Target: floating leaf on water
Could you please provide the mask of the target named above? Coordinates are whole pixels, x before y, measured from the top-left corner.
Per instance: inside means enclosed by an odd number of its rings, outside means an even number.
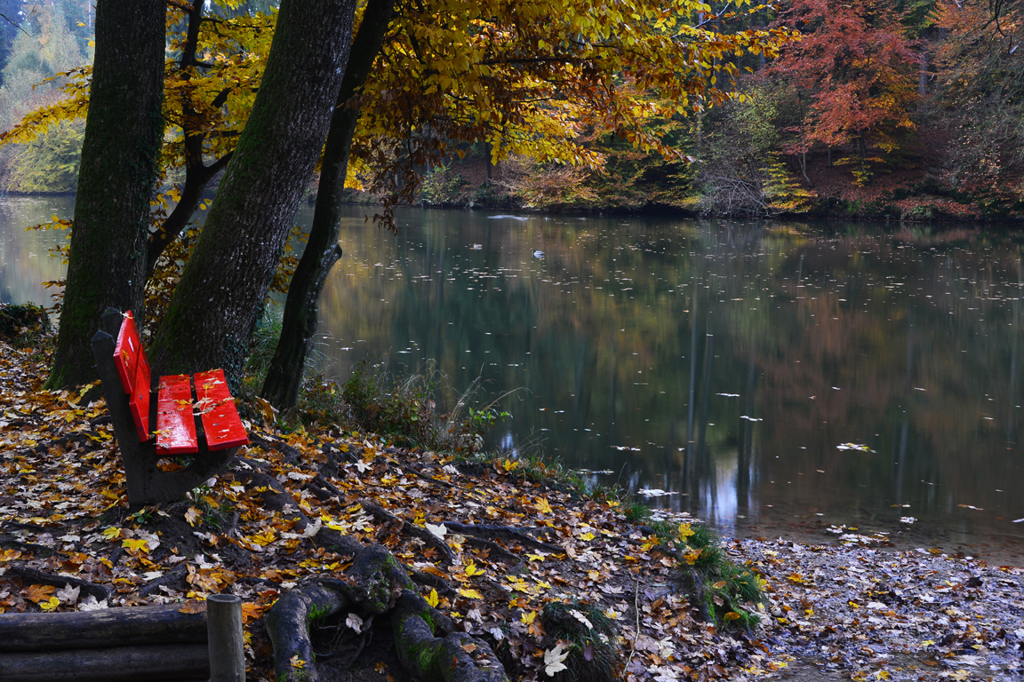
[[[677,492],[666,491],[661,489],[652,489],[646,488],[636,491],[641,495],[645,497],[658,497],[662,496],[675,495],[679,493]]]

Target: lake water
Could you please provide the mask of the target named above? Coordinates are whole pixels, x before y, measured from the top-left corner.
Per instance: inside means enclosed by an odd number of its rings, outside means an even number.
[[[946,234],[866,224],[818,225],[630,218],[500,217],[480,212],[400,210],[395,234],[364,221],[364,209],[351,208],[342,222],[343,257],[327,282],[322,304],[320,356],[326,375],[344,380],[358,359],[388,357],[392,366],[414,368],[434,359],[457,390],[480,378],[485,399],[515,391],[499,404],[514,415],[491,434],[493,445],[515,452],[538,451],[592,472],[592,480],[672,493],[650,499],[652,505],[693,512],[729,534],[806,536],[824,540],[828,526],[883,532],[914,546],[956,548],[1020,564],[1024,551],[1024,475],[1020,437],[1024,397],[1021,338],[1024,273],[1021,235],[958,231]],[[35,279],[53,279],[39,234],[11,229],[9,215],[27,216],[31,200],[15,200],[22,208],[0,213],[3,256],[0,287],[4,300],[45,300]],[[41,215],[60,211],[42,199]]]

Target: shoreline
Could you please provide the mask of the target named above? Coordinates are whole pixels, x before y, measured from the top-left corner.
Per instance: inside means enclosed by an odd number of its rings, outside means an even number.
[[[0,446],[0,518],[4,520],[0,553],[0,609],[38,610],[16,577],[19,566],[53,573],[56,560],[68,573],[110,589],[109,607],[173,602],[218,591],[233,591],[252,605],[248,620],[250,680],[268,682],[271,665],[261,618],[281,593],[338,570],[341,559],[316,547],[315,534],[289,532],[294,522],[262,505],[258,486],[278,485],[302,512],[365,542],[382,542],[416,573],[441,578],[439,607],[466,631],[485,637],[499,626],[518,649],[516,679],[546,679],[540,659],[555,641],[527,624],[547,601],[582,600],[613,615],[626,680],[769,679],[1018,679],[1024,660],[1024,570],[924,549],[901,550],[772,539],[724,539],[720,546],[737,565],[753,569],[766,581],[764,601],[754,607],[761,621],[752,631],[715,628],[679,593],[680,560],[658,549],[658,538],[624,518],[621,503],[611,498],[583,497],[555,479],[537,479],[513,460],[459,461],[434,453],[396,449],[369,435],[339,430],[280,430],[253,422],[254,442],[227,472],[183,502],[130,515],[124,506],[123,479],[103,403],[82,404],[80,395],[38,391],[48,359],[44,350],[0,345],[6,368],[0,380],[0,412],[4,436]],[[369,499],[405,523],[492,523],[542,531],[565,555],[522,549],[518,566],[455,535],[448,541],[458,560],[451,567],[384,518],[367,513]],[[315,474],[329,478],[346,499],[315,496],[308,484]],[[383,649],[370,648],[359,679],[385,679],[371,674],[374,666],[389,665]],[[395,681],[408,679],[388,668]]]

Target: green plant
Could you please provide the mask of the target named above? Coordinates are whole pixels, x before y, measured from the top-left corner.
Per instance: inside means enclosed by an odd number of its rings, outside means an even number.
[[[201,522],[219,532],[234,510],[234,505],[229,502],[219,502],[213,497],[211,488],[204,484],[193,489],[187,495],[188,499],[192,502],[193,508],[200,513]]]
[[[271,304],[266,306],[259,322],[253,334],[245,367],[245,374],[255,383],[261,383],[267,372],[281,335],[282,327],[282,310],[275,305]]]
[[[547,633],[557,639],[568,643],[568,656],[564,663],[566,668],[559,678],[579,682],[600,682],[617,679],[620,666],[615,627],[613,621],[596,607],[578,602],[562,603],[558,601],[545,604],[541,614],[541,619]]]
[[[144,507],[129,515],[125,520],[131,523],[141,525],[146,525],[152,522],[154,518],[154,511],[152,507]]]
[[[671,545],[680,558],[679,581],[687,598],[698,608],[702,616],[720,628],[752,628],[760,621],[752,606],[759,603],[763,597],[764,580],[747,568],[735,565],[727,556],[714,532],[705,525],[695,525],[685,523],[678,526],[676,538]]]

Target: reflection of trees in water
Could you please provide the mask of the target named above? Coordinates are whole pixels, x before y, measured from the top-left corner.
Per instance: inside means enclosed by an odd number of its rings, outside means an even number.
[[[1020,315],[1019,259],[1015,251],[992,253],[918,251],[892,240],[844,239],[816,243],[791,255],[780,273],[780,288],[793,302],[779,308],[772,334],[759,337],[763,347],[759,361],[764,373],[759,399],[767,411],[763,439],[766,452],[786,453],[782,459],[766,458],[763,474],[787,484],[762,487],[762,502],[810,504],[828,498],[847,512],[898,515],[889,505],[910,503],[915,513],[946,514],[958,504],[999,505],[997,489],[1012,490],[1022,477],[1008,454],[1020,452],[1013,426],[1020,395],[1018,372]],[[817,287],[805,281],[802,293],[795,274],[801,267],[811,278],[829,276],[831,281]],[[850,441],[869,444],[875,453],[837,450],[836,445]],[[1005,495],[1001,510],[1009,513],[1016,501]]]
[[[25,231],[28,227],[50,222],[52,215],[56,214],[60,217],[70,217],[73,210],[74,197],[47,197],[43,198],[3,196],[0,200],[0,303],[20,303],[31,302],[47,306],[52,305],[51,295],[54,291],[43,286],[44,282],[57,280],[63,277],[65,268],[60,257],[51,257],[49,249],[65,242],[68,233],[57,230],[41,230]]]
[[[618,478],[688,494],[659,501],[675,507],[700,507],[757,516],[763,504],[878,511],[905,502],[937,511],[981,493],[1019,479],[1005,448],[1015,448],[1016,405],[1020,405],[1019,348],[1020,300],[1017,250],[988,244],[966,249],[861,235],[814,239],[794,230],[765,230],[760,226],[530,218],[508,226],[467,213],[410,212],[420,223],[393,235],[355,221],[343,231],[346,256],[324,294],[324,314],[333,335],[347,347],[391,350],[391,359],[415,366],[419,358],[436,358],[459,388],[481,375],[493,394],[527,385],[530,391],[511,398],[517,442],[542,433],[547,447],[570,465],[621,472]],[[836,450],[838,444],[849,441],[869,444],[876,454]],[[995,429],[979,418],[987,408]]]

